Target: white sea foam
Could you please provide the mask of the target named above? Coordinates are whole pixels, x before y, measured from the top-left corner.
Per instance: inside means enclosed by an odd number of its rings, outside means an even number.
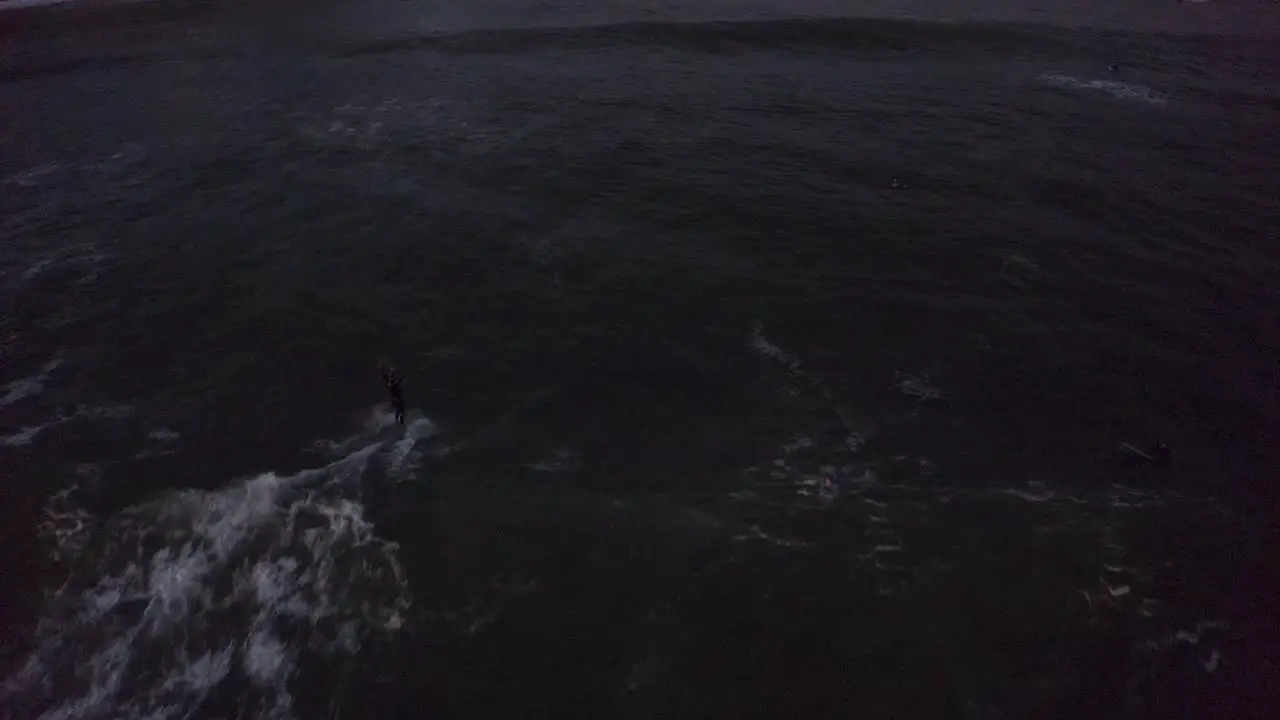
[[[5,184],[14,184],[24,187],[30,187],[36,185],[43,179],[53,174],[59,170],[61,166],[58,162],[48,162],[24,170],[5,178]],[[11,5],[7,4],[0,4],[0,7],[17,7],[22,5],[17,3]],[[30,0],[19,0],[20,3],[31,4],[38,4]],[[59,1],[57,0],[44,0],[45,3]],[[11,3],[15,0],[6,0]]]
[[[784,352],[781,348],[770,341],[762,335],[763,329],[760,324],[755,324],[750,340],[750,346],[757,352],[784,366],[790,375],[799,375],[802,370],[801,364],[798,360]]]
[[[539,472],[552,473],[560,473],[573,471],[579,467],[580,460],[576,452],[567,448],[560,448],[551,453],[550,457],[526,464],[528,468]]]
[[[136,410],[130,405],[86,406],[81,405],[76,407],[70,414],[60,412],[55,419],[43,424],[24,427],[16,432],[0,436],[0,446],[15,447],[30,445],[43,433],[51,427],[82,420],[99,420],[122,419],[132,416]],[[37,387],[33,390],[30,385],[23,388],[36,395],[43,388]]]
[[[83,303],[76,302],[75,293],[68,293],[66,283],[70,283],[72,288],[91,285],[100,277],[109,254],[101,249],[94,243],[86,242],[60,246],[58,250],[39,259],[27,260],[32,263],[23,271],[15,274],[14,279],[1,288],[5,292],[17,291],[32,283],[37,283],[55,268],[63,272],[58,273],[62,287],[57,291],[64,296],[65,302],[59,304],[58,308],[39,318],[41,326],[47,328],[59,327],[79,315],[84,309]]]
[[[308,141],[322,147],[353,147],[363,151],[376,152],[395,139],[398,133],[421,133],[426,130],[434,141],[446,146],[453,152],[484,154],[509,143],[519,141],[541,127],[554,122],[553,118],[528,117],[515,129],[494,124],[490,118],[475,114],[476,107],[470,102],[441,98],[430,98],[402,101],[397,98],[388,98],[376,104],[346,104],[324,113],[297,116],[297,132]],[[402,171],[400,181],[394,184],[406,189],[421,191],[418,180],[403,177]]]
[[[802,506],[831,506],[847,491],[856,491],[877,481],[874,472],[858,463],[846,462],[863,449],[870,429],[854,421],[848,409],[838,404],[834,393],[821,379],[807,374],[801,361],[764,336],[762,326],[757,323],[752,329],[749,344],[754,351],[778,364],[787,373],[786,391],[793,396],[806,392],[831,405],[837,422],[811,428],[808,432],[795,431],[790,438],[779,447],[779,456],[772,460],[772,469],[768,471],[769,485],[773,487],[789,486],[790,491],[801,498]],[[838,462],[818,463],[814,455]],[[761,468],[753,468],[748,472],[759,473]]]
[[[55,258],[49,257],[40,260],[30,266],[19,275],[19,282],[25,282],[33,279],[55,263]]]
[[[1106,585],[1103,583],[1111,597],[1121,597],[1129,595],[1131,591],[1131,587],[1127,585],[1115,586]]]
[[[998,492],[1018,498],[1031,503],[1042,503],[1050,501],[1058,497],[1055,493],[1046,490],[1039,493],[1034,493],[1019,489],[1010,488],[998,490]]]
[[[431,423],[422,417],[388,438],[380,425],[332,446],[346,449],[328,465],[285,476],[267,472],[215,491],[181,490],[102,518],[77,506],[75,487],[52,496],[39,529],[51,558],[67,569],[67,581],[52,593],[34,634],[34,650],[20,670],[0,685],[0,703],[19,700],[46,720],[99,717],[157,720],[186,717],[223,685],[248,680],[256,690],[238,701],[246,717],[282,719],[294,717],[302,663],[313,657],[329,663],[351,662],[362,647],[402,628],[411,602],[397,557],[397,546],[376,535],[360,501],[360,485],[378,457],[387,472],[404,472],[415,462],[417,441],[429,435]]]
[[[802,362],[765,337],[760,326],[754,327],[750,342],[752,349],[787,370],[789,387],[813,393],[840,417],[840,423],[788,428],[773,459],[743,473],[749,485],[729,493],[736,509],[754,504],[783,506],[789,510],[786,524],[771,524],[768,517],[753,517],[748,530],[732,537],[747,551],[758,541],[773,542],[781,529],[796,535],[787,542],[818,544],[805,527],[792,524],[795,512],[826,513],[834,509],[864,517],[863,532],[851,537],[847,555],[858,560],[854,574],[873,582],[879,594],[889,596],[921,591],[930,576],[951,571],[953,561],[930,566],[918,558],[941,554],[940,540],[921,528],[934,527],[927,515],[959,498],[965,508],[981,505],[992,524],[1024,513],[1038,522],[1027,542],[1037,542],[1047,533],[1068,533],[1074,548],[1082,545],[1098,559],[1098,580],[1082,588],[1074,588],[1091,614],[1117,613],[1135,608],[1146,617],[1161,620],[1149,573],[1138,559],[1130,556],[1117,530],[1130,515],[1139,517],[1178,500],[1177,492],[1114,486],[1095,489],[1059,486],[1033,481],[1011,486],[942,487],[930,460],[905,453],[892,458],[893,470],[919,468],[919,476],[892,483],[881,482],[876,475],[876,458],[856,458],[864,449],[863,435],[820,380],[803,371]],[[894,380],[900,392],[918,403],[945,396],[927,375],[897,372]],[[1199,643],[1206,672],[1214,672],[1220,659],[1201,641],[1199,629],[1177,632],[1176,642]],[[986,551],[964,542],[949,546],[963,557],[965,553]],[[821,541],[824,546],[840,544],[842,539],[828,535]]]
[[[898,389],[905,395],[918,401],[939,400],[942,396],[942,392],[932,385],[930,376],[926,374],[916,375],[899,372],[895,374]]]
[[[166,428],[156,428],[149,432],[147,438],[159,442],[172,442],[181,438],[180,434]]]
[[[1087,500],[1072,496],[1060,491],[1056,491],[1041,482],[1029,482],[1024,488],[1004,488],[993,490],[994,493],[1015,497],[1029,503],[1037,504],[1044,503],[1070,503],[1078,505],[1087,504]]]
[[[50,374],[62,364],[62,357],[56,357],[43,364],[37,373],[28,377],[11,381],[3,387],[3,394],[0,398],[0,409],[8,407],[24,399],[35,396],[43,392],[45,384]]]
[[[14,433],[0,436],[0,445],[8,447],[16,447],[30,445],[42,431],[46,429],[47,425],[39,425],[35,426],[28,426],[21,429]]]
[[[781,450],[784,455],[789,455],[795,452],[812,448],[814,443],[811,438],[801,435],[795,435],[792,439],[781,447]]]
[[[792,548],[807,548],[812,546],[809,543],[792,538],[780,537],[774,536],[767,533],[757,525],[750,525],[745,532],[734,536],[731,539],[736,542],[749,541],[763,541],[779,547]]]
[[[1166,99],[1150,88],[1139,85],[1109,80],[1086,80],[1058,74],[1047,74],[1040,77],[1041,81],[1051,86],[1069,90],[1079,90],[1105,93],[1120,99],[1141,101],[1156,105],[1162,105],[1166,103]]]
[[[80,488],[76,484],[51,496],[45,506],[42,519],[37,526],[38,531],[44,541],[52,560],[60,564],[80,555],[84,550],[84,543],[90,532],[90,526],[94,519],[91,514],[75,505],[75,495]]]
[[[389,474],[398,479],[402,479],[412,472],[417,470],[420,464],[421,454],[417,449],[420,442],[436,434],[437,428],[430,420],[424,417],[415,417],[405,426],[403,435],[392,442],[387,453],[387,470]]]
[[[70,415],[66,415],[61,418],[62,421],[112,419],[123,419],[133,416],[136,410],[133,406],[121,404],[116,405],[92,406],[78,405]]]

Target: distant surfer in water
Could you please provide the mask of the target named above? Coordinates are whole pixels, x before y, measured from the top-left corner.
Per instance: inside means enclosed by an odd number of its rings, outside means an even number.
[[[399,425],[404,425],[404,402],[401,387],[403,376],[384,359],[379,362],[380,373],[391,399],[391,403],[395,414],[395,420]]]

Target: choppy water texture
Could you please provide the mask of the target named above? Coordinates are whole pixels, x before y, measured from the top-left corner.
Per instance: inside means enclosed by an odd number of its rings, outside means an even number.
[[[1277,59],[1273,42],[1242,37],[866,20],[685,23],[433,31],[419,23],[339,25],[352,6],[326,5],[293,24],[286,12],[149,9],[84,25],[66,17],[13,34],[0,79],[4,152],[0,157],[0,461],[5,469],[5,642],[0,699],[14,718],[620,717],[1243,718],[1264,716],[1277,638],[1272,542],[1277,444]],[[385,354],[407,373],[408,426],[394,425],[375,370]],[[1167,465],[1123,450],[1168,442]]]

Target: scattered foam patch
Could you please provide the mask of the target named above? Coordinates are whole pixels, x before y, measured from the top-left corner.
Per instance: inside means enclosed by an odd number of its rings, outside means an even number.
[[[85,308],[75,290],[92,284],[100,278],[109,254],[99,248],[95,243],[84,242],[62,246],[58,250],[35,261],[19,273],[15,273],[13,279],[2,288],[7,292],[17,292],[29,286],[38,284],[48,276],[54,275],[54,289],[64,300],[49,312],[38,318],[39,324],[45,328],[60,327],[80,316]],[[8,220],[21,223],[21,217],[15,217]],[[34,233],[39,234],[39,229],[32,229]]]
[[[177,441],[181,437],[179,433],[165,428],[157,428],[149,431],[147,438],[159,442],[172,442]]]
[[[985,522],[1002,523],[1001,516],[1030,516],[1039,519],[1025,540],[1058,550],[1062,538],[1071,538],[1070,547],[1087,547],[1098,562],[1094,582],[1084,587],[1063,581],[1061,591],[1082,597],[1090,616],[1138,614],[1153,621],[1152,630],[1169,619],[1161,610],[1151,570],[1121,542],[1126,522],[1145,523],[1177,500],[1176,494],[1116,486],[1100,489],[1057,489],[1032,481],[1021,488],[955,487],[938,485],[921,458],[895,457],[894,464],[922,468],[920,475],[882,483],[866,462],[820,463],[822,458],[845,459],[840,444],[815,443],[812,453],[779,457],[769,466],[747,470],[748,486],[730,494],[731,506],[753,514],[752,532],[738,535],[733,540],[769,540],[785,530],[791,542],[840,547],[859,563],[850,574],[871,584],[879,596],[894,597],[921,591],[970,562],[966,554],[987,552],[981,543],[950,543],[937,532],[939,515],[976,514]],[[786,515],[770,521],[755,513],[751,506],[785,506]],[[1176,637],[1184,643],[1195,638],[1188,630]],[[810,513],[805,521],[796,523],[796,512]],[[819,534],[809,537],[810,526]],[[783,449],[796,446],[790,440]]]
[[[526,464],[527,468],[540,472],[551,473],[560,473],[572,471],[579,467],[580,461],[576,452],[567,448],[562,448],[554,451],[549,458]]]
[[[144,147],[136,143],[124,143],[119,151],[94,162],[85,165],[86,169],[95,173],[115,173],[138,164],[145,158],[146,152]]]
[[[921,402],[942,399],[942,392],[932,385],[930,376],[926,374],[914,375],[900,372],[896,372],[894,377],[897,381],[896,385],[902,394]]]
[[[750,346],[758,353],[784,366],[790,375],[795,376],[801,374],[802,368],[798,360],[790,356],[779,347],[763,336],[763,327],[759,324],[755,324],[750,340]]]
[[[1204,620],[1196,623],[1194,631],[1190,630],[1180,629],[1162,640],[1149,640],[1141,644],[1141,649],[1151,653],[1167,652],[1179,646],[1187,646],[1181,650],[1198,656],[1198,664],[1207,674],[1214,674],[1219,667],[1223,656],[1219,648],[1215,647],[1225,639],[1223,633],[1231,626],[1225,621]],[[1153,615],[1148,612],[1143,615],[1149,619]]]
[[[523,575],[492,578],[486,586],[476,591],[458,605],[424,610],[424,614],[437,624],[455,634],[463,636],[472,636],[478,633],[498,619],[512,599],[535,591],[541,582],[536,578]]]
[[[415,99],[407,102],[397,98],[389,98],[376,104],[346,104],[323,113],[296,116],[297,133],[306,141],[325,148],[348,147],[375,152],[395,141],[396,136],[411,135],[419,140],[426,138],[454,152],[470,154],[485,154],[511,143],[519,141],[555,122],[556,118],[531,116],[516,129],[495,124],[491,118],[476,112],[476,106],[468,102],[442,98]]]
[[[814,441],[808,437],[800,435],[796,435],[793,439],[782,446],[781,450],[784,455],[790,455],[800,450],[806,450],[813,447]]]
[[[25,427],[17,432],[11,434],[0,436],[0,445],[8,447],[17,447],[30,445],[35,440],[38,435],[46,429],[47,425],[40,425]]]
[[[749,345],[756,352],[780,365],[786,371],[789,394],[798,395],[803,391],[819,403],[832,405],[832,411],[823,423],[803,432],[796,432],[778,448],[779,457],[775,458],[767,472],[770,487],[749,489],[759,497],[775,494],[767,491],[785,488],[806,503],[830,504],[847,489],[874,479],[874,475],[856,460],[865,443],[865,429],[855,424],[847,410],[835,404],[834,395],[821,378],[812,377],[805,373],[801,361],[766,338],[761,325],[757,323],[752,330]],[[766,472],[760,468],[749,468],[748,473],[760,474]]]
[[[397,556],[397,546],[376,535],[360,501],[360,486],[379,458],[386,470],[405,471],[415,454],[412,444],[429,434],[430,422],[423,417],[388,438],[379,426],[334,445],[347,450],[329,464],[288,476],[264,473],[216,491],[182,490],[106,517],[96,517],[77,505],[75,486],[48,500],[39,532],[50,556],[68,572],[64,582],[49,594],[47,606],[32,636],[33,649],[23,666],[0,686],[0,703],[34,709],[32,716],[50,719],[96,717],[163,719],[189,717],[214,693],[229,692],[246,716],[281,720],[296,716],[295,692],[316,693],[303,668],[355,662],[364,646],[386,640],[403,628],[411,600]]]
[[[74,500],[81,487],[75,484],[55,494],[48,499],[43,510],[43,518],[37,526],[37,532],[45,542],[50,558],[57,563],[63,563],[81,555],[85,549],[84,544],[88,537],[93,516],[88,512],[76,506]]]
[[[55,263],[55,258],[50,257],[42,259],[26,269],[19,276],[19,283],[28,281],[34,278],[40,274]]]
[[[1059,593],[1063,603],[1080,603],[1081,622],[1091,624],[1101,620],[1140,623],[1130,662],[1135,665],[1164,662],[1140,650],[1168,653],[1174,645],[1192,646],[1204,673],[1216,672],[1222,660],[1216,641],[1206,641],[1203,627],[1178,629],[1177,609],[1161,596],[1155,559],[1126,543],[1132,529],[1149,528],[1172,510],[1195,513],[1207,519],[1230,520],[1230,514],[1212,499],[1185,497],[1174,490],[1125,487],[1059,487],[1036,481],[1012,487],[944,485],[930,460],[904,453],[890,458],[867,458],[862,453],[871,424],[855,424],[823,382],[805,372],[800,360],[768,340],[756,325],[750,347],[786,370],[786,389],[826,411],[809,415],[785,433],[772,460],[744,470],[744,485],[727,494],[725,507],[746,521],[732,538],[743,553],[755,552],[762,543],[821,549],[817,552],[850,559],[847,578],[886,599],[928,593],[940,585],[970,582],[955,576],[958,568],[976,568],[977,577],[992,570],[991,544],[984,527],[1015,529],[1027,551],[1065,568],[1040,590]],[[929,376],[895,373],[897,389],[918,403],[943,397]],[[988,580],[1005,582],[997,571]],[[1009,262],[1026,270],[1034,265]]]
[[[1039,274],[1039,264],[1034,260],[1020,253],[1015,252],[1004,256],[1001,266],[1001,277],[1011,285],[1020,289],[1025,289],[1031,285],[1033,281]]]
[[[862,449],[866,442],[865,438],[861,433],[853,432],[848,435],[844,442],[844,449],[850,452],[858,452]]]
[[[125,419],[133,416],[137,410],[132,406],[120,404],[120,405],[93,406],[77,405],[71,413],[60,415],[59,422],[70,422],[80,420]]]
[[[5,184],[14,184],[23,187],[31,187],[38,184],[44,179],[58,171],[62,166],[56,162],[48,162],[27,169],[14,174],[5,179]]]
[[[1015,497],[1030,503],[1044,503],[1056,499],[1057,495],[1044,489],[1038,493],[1019,489],[1009,488],[999,490],[1000,493]]]
[[[813,547],[810,543],[790,538],[779,537],[768,534],[757,525],[750,525],[745,533],[736,535],[731,538],[734,542],[751,541],[763,541],[779,547],[799,549]]]
[[[77,175],[83,175],[89,178],[106,173],[115,173],[141,162],[145,154],[143,147],[135,143],[125,143],[112,155],[86,162],[63,163],[54,160],[25,169],[3,179],[2,184],[28,188],[54,181],[61,182]],[[68,1],[66,0],[5,0],[0,6],[17,7],[19,2],[31,5]]]
[[[1068,76],[1055,74],[1041,75],[1041,81],[1053,87],[1071,90],[1079,90],[1105,93],[1120,99],[1141,101],[1156,105],[1162,105],[1166,103],[1166,99],[1148,87],[1110,80],[1084,80]]]
[[[76,406],[70,413],[60,411],[52,421],[39,425],[25,427],[16,433],[0,436],[0,446],[14,447],[30,445],[46,430],[65,424],[83,421],[118,420],[130,417],[136,412],[134,407],[126,405],[88,406]]]
[[[370,149],[381,136],[384,123],[353,112],[350,106],[335,109],[335,116],[326,120],[309,124],[303,127],[302,132],[308,137],[316,141],[328,143],[347,142],[363,149]],[[375,112],[380,109],[375,107]]]
[[[50,374],[60,366],[63,361],[61,357],[55,357],[44,364],[36,374],[10,382],[2,388],[4,393],[0,398],[0,409],[8,407],[20,401],[37,395],[43,392],[45,384]]]

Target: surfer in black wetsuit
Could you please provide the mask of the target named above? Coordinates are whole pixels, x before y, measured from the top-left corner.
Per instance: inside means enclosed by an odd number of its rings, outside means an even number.
[[[384,360],[380,362],[380,373],[391,399],[391,403],[395,414],[395,420],[399,425],[404,425],[404,403],[401,386],[404,377]]]

